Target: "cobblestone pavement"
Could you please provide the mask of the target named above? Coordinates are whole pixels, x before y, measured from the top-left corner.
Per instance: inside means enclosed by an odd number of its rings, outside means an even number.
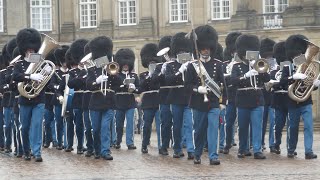
[[[221,165],[217,166],[210,166],[206,152],[202,157],[202,165],[194,165],[193,161],[189,160],[185,157],[180,159],[172,159],[172,149],[169,156],[164,156],[158,155],[158,151],[156,147],[156,133],[153,133],[150,147],[149,148],[149,154],[141,154],[140,150],[141,144],[141,136],[136,134],[135,139],[138,150],[127,150],[125,144],[122,144],[122,148],[119,150],[112,149],[113,161],[97,160],[92,158],[87,158],[82,155],[78,155],[74,152],[68,153],[51,148],[43,150],[44,163],[37,163],[33,161],[27,162],[22,159],[14,157],[10,154],[0,153],[0,179],[97,179],[193,179],[214,179],[212,178],[226,179],[316,179],[320,178],[320,160],[304,160],[303,134],[300,134],[297,152],[298,156],[294,159],[287,159],[285,147],[282,145],[282,155],[277,155],[266,152],[267,160],[254,160],[252,156],[244,159],[239,159],[236,157],[237,147],[232,148],[229,155],[220,154]],[[320,155],[320,133],[314,135],[314,152]],[[285,142],[285,136],[282,141]]]

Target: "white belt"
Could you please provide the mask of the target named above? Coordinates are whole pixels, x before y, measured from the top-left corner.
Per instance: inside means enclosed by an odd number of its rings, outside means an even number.
[[[288,91],[286,90],[276,90],[278,91],[274,91],[274,93],[288,93]]]
[[[161,86],[160,89],[165,89],[168,88],[166,89],[178,88],[182,88],[185,86],[183,85],[179,85],[175,86]]]
[[[119,92],[115,94],[118,95],[131,95],[132,94],[133,96],[133,93],[127,92]]]
[[[92,91],[88,90],[84,91],[82,92],[84,93],[92,93]]]
[[[74,91],[74,93],[84,93],[84,91],[82,90],[77,90],[79,91]]]
[[[51,95],[55,95],[54,94],[53,92],[45,92],[45,94]]]
[[[16,97],[15,95],[15,98],[19,98],[20,96],[21,95],[17,95]]]
[[[103,89],[102,91],[100,90],[92,91],[92,93],[102,93],[103,90],[104,92],[104,90],[108,92],[112,92],[115,93],[115,91],[111,89]]]
[[[156,93],[160,92],[157,90],[153,90],[149,91],[146,91],[141,93],[142,96],[146,94]]]
[[[261,88],[248,87],[244,88],[239,88],[237,89],[241,91],[252,90],[259,90],[263,89]]]

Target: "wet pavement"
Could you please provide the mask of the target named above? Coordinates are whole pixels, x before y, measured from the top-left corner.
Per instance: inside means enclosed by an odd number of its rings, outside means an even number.
[[[108,161],[101,159],[96,160],[92,157],[88,158],[83,155],[77,155],[75,151],[68,153],[63,151],[59,151],[53,148],[43,149],[43,163],[37,163],[33,161],[25,161],[21,158],[17,158],[10,154],[0,153],[0,179],[93,179],[97,180],[104,179],[212,179],[216,178],[223,179],[320,179],[320,159],[312,160],[304,160],[303,133],[300,134],[297,152],[298,156],[294,159],[288,159],[286,156],[285,143],[282,147],[282,155],[269,154],[269,148],[265,152],[267,160],[254,160],[253,156],[240,159],[236,157],[238,146],[232,148],[229,155],[220,154],[221,165],[217,166],[213,166],[209,165],[208,155],[204,153],[201,165],[194,165],[192,160],[186,160],[188,158],[172,159],[172,149],[169,156],[165,156],[159,155],[156,146],[156,133],[153,131],[149,154],[142,154],[140,150],[141,146],[141,135],[135,135],[135,141],[137,146],[137,150],[127,150],[126,145],[122,143],[121,150],[112,149],[113,161]],[[316,133],[314,137],[314,152],[320,156],[320,133]],[[282,137],[284,143],[286,137]]]

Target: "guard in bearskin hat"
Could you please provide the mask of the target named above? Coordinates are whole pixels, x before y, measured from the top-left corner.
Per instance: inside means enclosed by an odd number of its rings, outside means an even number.
[[[161,138],[162,148],[159,153],[163,155],[168,155],[168,151],[167,148],[169,147],[171,136],[172,138],[172,114],[170,109],[170,105],[167,101],[167,98],[170,88],[169,89],[165,80],[165,75],[161,73],[161,69],[164,64],[165,63],[169,63],[168,60],[171,61],[171,52],[169,49],[168,56],[170,59],[167,60],[166,58],[162,57],[162,62],[157,64],[157,65],[153,74],[151,77],[152,81],[161,83],[160,84],[159,94],[160,100],[160,107],[159,105],[161,124]],[[158,45],[160,50],[169,47],[170,49],[170,45],[172,36],[165,36],[160,39],[160,40]]]
[[[115,147],[118,150],[121,146],[123,132],[124,122],[125,118],[127,123],[126,126],[126,144],[129,150],[137,149],[134,143],[134,113],[136,106],[134,94],[139,85],[139,80],[137,74],[133,72],[134,66],[135,57],[134,52],[130,49],[119,49],[115,55],[115,61],[119,64],[120,68],[118,75],[119,79],[124,83],[116,94],[116,112],[115,116],[116,122],[117,141]]]
[[[197,43],[199,54],[199,60],[189,64],[186,72],[185,85],[188,91],[191,95],[189,103],[189,107],[192,108],[193,115],[195,148],[194,159],[194,164],[200,164],[204,145],[206,144],[206,138],[208,143],[208,154],[211,165],[219,165],[220,163],[218,156],[218,141],[219,121],[220,110],[225,109],[226,99],[226,92],[225,88],[221,89],[220,86],[224,86],[223,66],[221,61],[214,58],[212,52],[216,52],[218,45],[218,36],[216,30],[212,27],[208,25],[196,27],[195,32],[198,38]],[[213,92],[207,84],[201,84],[200,77],[204,77],[209,81],[216,84],[220,88]],[[208,98],[208,100],[204,99]]]
[[[236,63],[233,66],[231,74],[231,82],[233,86],[237,87],[235,102],[238,112],[239,136],[239,144],[238,157],[241,159],[252,154],[248,151],[249,148],[248,141],[249,123],[252,130],[252,138],[254,157],[256,159],[264,159],[266,158],[261,151],[262,120],[264,108],[264,101],[262,89],[265,83],[269,81],[270,77],[268,73],[258,73],[253,67],[252,69],[252,64],[257,60],[259,56],[260,42],[257,36],[253,35],[247,35],[245,34],[238,37],[235,44],[237,53],[242,62]],[[247,51],[256,51],[255,57],[251,59]]]
[[[225,61],[223,62],[227,63],[226,67],[226,71],[225,78],[227,86],[228,101],[226,109],[226,113],[225,117],[226,123],[226,144],[223,151],[224,155],[229,153],[229,149],[234,145],[236,145],[234,142],[235,123],[237,115],[237,112],[235,104],[236,89],[237,88],[232,85],[230,77],[233,65],[238,62],[237,61],[238,57],[237,59],[235,44],[236,40],[241,34],[240,32],[232,32],[227,35],[227,36],[225,40],[226,47],[224,51],[226,53],[224,56]]]
[[[313,153],[312,147],[313,143],[313,129],[312,106],[312,94],[307,99],[299,102],[290,98],[288,100],[289,125],[290,129],[288,152],[287,156],[290,158],[295,158],[295,152],[298,141],[299,125],[300,119],[302,118],[304,122],[304,129],[305,159],[313,159],[317,158],[317,155]],[[297,81],[301,81],[307,78],[307,75],[294,69],[300,67],[295,63],[294,59],[299,56],[304,56],[309,44],[306,40],[308,40],[306,36],[300,35],[292,35],[286,40],[285,47],[286,53],[288,61],[292,61],[295,67],[289,69],[292,70],[288,73],[283,72],[282,79],[280,80],[287,80],[287,84],[290,86],[293,83]],[[316,79],[313,82],[313,86],[315,89],[320,86],[320,80]],[[287,93],[296,93],[290,91]],[[298,89],[298,91],[301,90],[303,89]]]
[[[49,84],[48,87],[45,92],[45,111],[44,118],[45,120],[44,125],[45,129],[44,130],[44,142],[43,146],[44,148],[48,148],[49,147],[51,142],[52,142],[52,146],[55,147],[57,146],[56,131],[56,125],[54,119],[54,112],[53,108],[54,106],[52,100],[54,96],[54,89],[51,89]],[[53,62],[56,66],[56,68],[59,68],[59,66],[57,66],[58,63],[55,58],[54,54],[54,50],[53,50],[47,55],[46,60]],[[56,74],[53,75],[56,76]]]
[[[76,126],[76,134],[78,142],[77,145],[77,154],[83,154],[84,149],[83,145],[84,141],[84,125],[83,120],[82,99],[85,87],[85,80],[84,76],[87,74],[85,69],[84,69],[80,66],[80,62],[83,57],[85,56],[84,52],[84,48],[88,41],[84,39],[78,39],[72,43],[70,47],[71,59],[70,65],[71,67],[70,71],[68,72],[70,76],[69,79],[68,84],[69,88],[74,89],[74,96],[72,100],[72,105],[74,118],[74,122]],[[70,143],[66,149],[67,152],[70,152],[72,148],[73,144],[74,143]],[[72,142],[72,141],[73,137],[67,135],[68,138],[72,138],[72,139],[68,139],[68,142]],[[68,133],[72,130],[68,128]],[[72,125],[69,126],[72,127]],[[71,123],[73,122],[68,122]]]
[[[167,98],[167,102],[171,105],[173,124],[173,133],[174,145],[173,147],[174,151],[173,158],[179,158],[184,156],[182,149],[182,140],[181,133],[184,126],[184,135],[186,139],[186,144],[188,155],[188,159],[194,159],[194,148],[192,132],[192,117],[191,110],[188,105],[190,94],[188,94],[184,86],[185,72],[189,63],[192,59],[193,49],[192,40],[186,37],[186,33],[181,32],[174,35],[171,40],[171,45],[172,61],[167,63],[163,67],[162,65],[161,73],[165,75],[165,81],[170,89]],[[181,62],[187,60],[186,62]]]
[[[93,69],[88,72],[87,82],[87,86],[92,92],[92,94],[89,105],[90,115],[92,123],[93,135],[94,142],[95,158],[97,159],[101,157],[107,160],[113,160],[110,149],[111,140],[110,129],[110,124],[114,116],[114,110],[116,107],[116,102],[115,94],[119,89],[122,84],[119,78],[116,74],[109,74],[106,70],[106,66],[102,67],[93,67]],[[92,58],[94,61],[99,58],[108,59],[110,63],[112,56],[113,44],[111,39],[105,36],[99,36],[90,41],[89,46],[92,53]]]
[[[62,150],[63,148],[63,139],[62,141],[63,133],[63,119],[61,115],[62,105],[63,96],[66,83],[65,76],[68,72],[67,73],[68,69],[66,65],[66,60],[65,55],[67,51],[69,48],[69,46],[64,45],[54,50],[53,54],[55,59],[56,65],[56,72],[55,74],[50,81],[48,88],[52,90],[54,94],[51,101],[54,107],[54,114],[56,129],[56,136],[57,144],[56,149],[58,150]]]
[[[42,161],[41,153],[42,137],[42,123],[45,105],[45,94],[43,89],[39,95],[34,98],[28,98],[20,96],[18,101],[19,105],[21,128],[22,140],[24,155],[25,160],[31,160],[30,149],[31,149],[37,163]],[[25,73],[30,64],[29,59],[29,55],[36,52],[40,49],[41,43],[41,37],[40,33],[36,30],[31,28],[26,28],[19,31],[16,37],[17,45],[22,56],[23,60],[17,63],[14,68],[13,76],[13,80],[17,82],[28,82],[31,80],[38,82],[42,81],[44,77],[43,75],[38,73],[32,74],[27,74]],[[44,70],[47,74],[51,73],[52,69],[49,65]],[[31,127],[32,131],[29,131]]]
[[[144,45],[140,52],[141,62],[143,67],[150,69],[147,71],[139,74],[140,83],[139,88],[139,92],[141,95],[141,108],[143,112],[143,119],[144,123],[143,128],[143,134],[142,147],[141,149],[142,153],[148,153],[148,149],[147,146],[149,145],[151,136],[152,126],[153,119],[155,119],[157,135],[159,153],[161,148],[160,128],[159,105],[159,92],[158,94],[160,83],[152,78],[154,70],[155,70],[156,64],[161,62],[161,58],[156,55],[159,50],[158,45],[153,43],[149,43]]]
[[[263,120],[262,139],[262,147],[264,150],[266,149],[265,144],[265,136],[268,120],[269,119],[269,130],[269,144],[270,152],[275,152],[274,143],[274,127],[275,125],[274,120],[275,118],[274,109],[271,105],[272,93],[269,88],[267,91],[265,87],[262,89],[265,103],[264,108]],[[268,62],[269,66],[269,73],[277,68],[276,60],[273,56],[273,48],[276,42],[271,39],[267,38],[261,40],[260,44],[260,54],[261,58],[263,58]]]

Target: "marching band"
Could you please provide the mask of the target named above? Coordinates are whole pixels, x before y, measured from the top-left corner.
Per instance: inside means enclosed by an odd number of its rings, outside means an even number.
[[[312,91],[317,90],[320,85],[319,74],[319,60],[320,48],[311,42],[303,35],[290,35],[286,41],[276,42],[268,38],[260,40],[257,36],[230,31],[225,40],[225,48],[218,43],[218,33],[212,26],[204,25],[192,29],[189,33],[179,32],[171,36],[164,36],[159,40],[159,44],[148,43],[143,46],[140,52],[141,65],[148,70],[139,74],[135,74],[136,57],[134,51],[128,48],[120,49],[113,55],[113,41],[108,36],[100,36],[91,40],[77,39],[70,46],[58,44],[54,39],[31,28],[23,29],[3,47],[0,59],[0,127],[0,151],[7,153],[13,152],[15,156],[29,161],[33,155],[36,162],[42,162],[42,148],[52,147],[67,152],[73,151],[74,138],[76,134],[77,154],[98,159],[113,160],[111,149],[120,149],[124,133],[128,150],[136,150],[134,137],[135,129],[135,112],[139,105],[143,114],[142,119],[142,138],[141,153],[146,154],[151,143],[152,124],[155,119],[157,139],[157,146],[160,155],[169,155],[168,148],[173,147],[173,158],[184,158],[184,146],[187,159],[193,160],[194,164],[201,164],[202,153],[207,149],[210,165],[220,165],[219,153],[229,154],[229,150],[236,145],[234,136],[238,135],[239,145],[237,157],[242,158],[253,155],[253,159],[265,159],[266,144],[270,145],[270,153],[281,154],[280,144],[286,144],[288,159],[298,156],[296,152],[299,130],[299,121],[303,119],[304,133],[305,159],[314,159],[318,157],[313,151]],[[288,131],[286,143],[281,142],[284,125]],[[269,124],[269,136],[265,142],[267,124]]]

